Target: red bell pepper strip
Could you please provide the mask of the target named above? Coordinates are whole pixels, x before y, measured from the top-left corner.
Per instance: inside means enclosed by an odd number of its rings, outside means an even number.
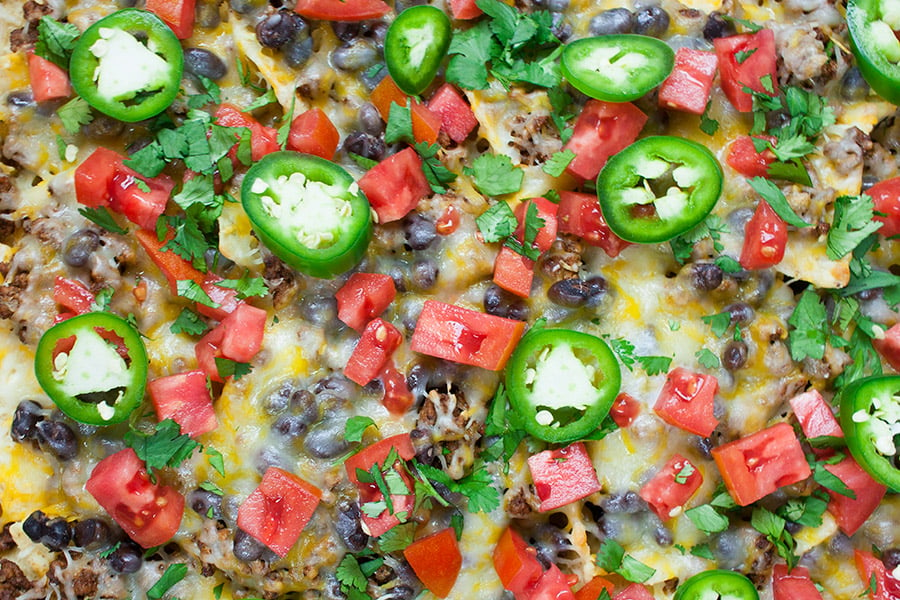
[[[428,144],[436,143],[442,122],[441,116],[430,109],[404,93],[396,84],[390,76],[386,76],[373,90],[370,95],[370,100],[386,123],[389,117],[391,103],[405,106],[410,102],[413,136],[416,142],[424,142]]]
[[[310,19],[326,21],[345,21],[349,22],[381,18],[391,10],[390,6],[380,0],[298,0],[294,9],[299,14]]]
[[[173,252],[161,250],[174,235],[171,230],[163,241],[159,241],[155,232],[144,229],[137,229],[134,234],[140,244],[151,259],[165,276],[173,294],[177,294],[177,280],[191,280],[202,286],[205,278],[191,263]]]

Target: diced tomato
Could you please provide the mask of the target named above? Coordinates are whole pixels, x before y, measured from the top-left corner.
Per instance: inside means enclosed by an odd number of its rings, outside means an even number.
[[[391,103],[405,106],[410,102],[413,136],[416,142],[424,142],[431,144],[436,142],[442,122],[441,116],[424,105],[404,93],[396,84],[390,76],[386,76],[373,90],[370,95],[370,100],[386,123],[389,117]]]
[[[675,454],[652,479],[641,488],[639,495],[646,501],[661,520],[665,521],[678,515],[684,505],[702,484],[703,478],[699,470],[687,459],[679,454]]]
[[[535,197],[527,200],[517,205],[514,213],[518,221],[518,225],[514,235],[520,242],[524,242],[524,231],[527,212],[532,204],[536,206],[538,218],[542,219],[544,223],[537,233],[533,246],[542,252],[546,252],[557,238],[558,224],[558,214],[559,206],[543,197]]]
[[[531,589],[526,590],[525,594],[521,596],[516,596],[516,600],[574,600],[575,596],[570,588],[569,578],[564,574],[560,570],[555,564],[551,564],[549,568],[543,572],[541,576]]]
[[[632,583],[624,589],[614,596],[614,600],[655,600],[654,597],[645,586],[637,583]]]
[[[864,193],[873,198],[875,214],[873,219],[882,223],[879,233],[885,237],[891,237],[900,234],[900,176],[877,183]]]
[[[170,27],[179,39],[183,40],[191,37],[193,30],[196,0],[147,0],[145,8],[154,13]]]
[[[765,200],[760,199],[754,214],[745,226],[745,237],[739,261],[742,267],[749,270],[770,268],[782,261],[785,252],[787,243],[787,225]]]
[[[618,427],[628,427],[640,413],[641,407],[640,403],[634,398],[628,394],[623,392],[618,394],[610,410],[610,416]]]
[[[507,246],[502,246],[495,260],[494,265],[493,281],[500,287],[520,297],[526,298],[530,296],[534,273],[534,261],[516,252]]]
[[[182,433],[195,437],[214,430],[218,424],[207,383],[206,375],[201,369],[165,376],[148,382],[147,389],[152,401],[159,421],[171,419],[180,425]]]
[[[77,315],[83,314],[91,311],[95,298],[94,294],[81,282],[56,275],[55,279],[53,297],[55,302]]]
[[[301,532],[312,516],[320,500],[322,493],[318,488],[293,474],[272,465],[266,471],[259,485],[241,505],[238,510],[237,526],[281,557],[286,556],[299,537]]]
[[[888,572],[883,562],[869,551],[854,550],[855,563],[861,580],[870,600],[897,600],[900,596],[900,581],[893,577],[892,573]],[[874,577],[874,586],[871,585]]]
[[[848,456],[844,460],[832,465],[826,464],[824,468],[840,479],[854,494],[854,499],[829,489],[825,489],[831,498],[827,509],[834,517],[840,529],[851,537],[876,509],[884,496],[887,488],[873,479],[852,457]]]
[[[212,273],[207,273],[201,286],[213,302],[220,306],[214,308],[198,302],[196,305],[197,312],[201,314],[220,321],[235,310],[242,301],[237,298],[237,292],[235,289],[222,287],[216,284],[223,279]]]
[[[30,51],[28,57],[28,68],[33,97],[36,102],[43,102],[49,100],[70,97],[73,92],[67,72],[56,64]]]
[[[722,89],[733,106],[740,112],[749,112],[753,109],[752,95],[744,91],[744,86],[760,93],[778,94],[778,80],[776,70],[776,57],[774,31],[767,29],[763,29],[755,33],[749,33],[714,39],[713,42],[718,59]]]
[[[264,126],[251,116],[240,111],[238,107],[228,103],[224,103],[219,106],[214,116],[218,125],[229,127],[247,127],[251,133],[251,156],[253,161],[257,161],[267,154],[280,150],[277,138],[277,131],[273,128]],[[236,151],[232,149],[232,155]]]
[[[547,450],[531,456],[527,460],[537,496],[542,501],[538,511],[545,512],[574,502],[601,490],[593,464],[582,442],[577,442],[561,449]]]
[[[162,174],[154,178],[144,178],[126,167],[122,166],[113,176],[110,186],[110,207],[123,215],[142,228],[151,230],[155,228],[157,220],[164,212],[170,195],[175,184],[168,175]]]
[[[843,438],[844,434],[832,410],[819,391],[814,389],[810,390],[793,397],[789,402],[804,434],[808,438],[814,438],[824,436],[829,436]]]
[[[496,371],[501,370],[524,332],[524,322],[491,315],[428,299],[424,305],[409,345],[413,351],[452,361]]]
[[[390,361],[379,376],[384,390],[384,395],[381,402],[392,415],[401,415],[406,413],[412,406],[415,400],[408,386],[406,378],[397,368]]]
[[[393,279],[387,275],[375,273],[354,273],[335,295],[338,308],[338,318],[349,327],[361,332],[369,321],[383,312],[395,298],[396,290]]]
[[[774,566],[772,584],[774,600],[822,600],[822,596],[811,579],[808,570],[802,567],[796,566],[789,571],[786,565],[779,563]]]
[[[94,468],[84,487],[122,528],[128,536],[144,548],[149,548],[164,544],[176,533],[180,525],[184,508],[184,497],[174,488],[152,482],[145,469],[144,464],[131,448],[126,448],[101,460]]]
[[[882,339],[872,339],[873,345],[878,352],[895,370],[900,371],[900,322],[887,329]]]
[[[604,589],[611,597],[614,590],[614,586],[611,582],[604,578],[599,576],[595,576],[574,593],[575,600],[597,600]]]
[[[431,189],[422,169],[422,162],[415,150],[411,148],[407,148],[384,160],[364,174],[358,181],[358,185],[368,199],[378,218],[378,222],[383,224],[401,219],[414,209],[422,199],[430,193]]]
[[[714,397],[718,390],[718,381],[714,376],[697,373],[678,367],[670,372],[654,406],[654,410],[666,423],[707,438],[713,431],[719,422],[713,415]]]
[[[344,375],[349,379],[362,386],[375,379],[387,363],[393,353],[402,341],[403,337],[399,330],[390,323],[380,318],[375,318],[366,326],[343,371]]]
[[[476,18],[483,14],[483,11],[479,8],[474,0],[450,0],[450,7],[453,18],[461,20],[467,20]]]
[[[448,205],[435,222],[435,228],[437,233],[444,236],[449,235],[456,231],[460,222],[460,216],[459,209],[452,205]]]
[[[83,205],[93,208],[110,205],[110,189],[113,178],[120,168],[125,157],[111,150],[99,146],[95,151],[83,161],[75,170],[74,179],[76,198]]]
[[[673,70],[659,88],[659,106],[695,114],[703,114],[709,99],[713,82],[717,69],[718,59],[714,52],[705,51],[682,47],[677,50]]]
[[[318,156],[328,160],[332,160],[337,149],[340,139],[339,133],[327,115],[320,108],[313,108],[297,116],[292,122],[287,143],[289,149]]]
[[[457,579],[462,563],[462,559],[454,528],[447,528],[438,532],[417,540],[403,550],[403,555],[417,576],[427,589],[440,598],[444,598],[449,594]]]
[[[155,232],[144,229],[139,229],[134,232],[136,238],[153,262],[162,272],[165,276],[173,294],[177,293],[177,280],[191,280],[202,286],[205,279],[204,275],[199,271],[188,261],[173,252],[161,250],[174,235],[171,231],[163,241],[159,241]]]
[[[558,209],[558,232],[579,236],[585,243],[602,248],[608,256],[614,258],[626,247],[632,244],[615,235],[608,226],[602,214],[597,195],[565,191],[561,191]]]
[[[791,426],[786,423],[781,423],[715,448],[711,452],[730,494],[739,505],[746,506],[766,496],[781,487],[802,481],[810,476],[811,472],[799,442]]]
[[[494,567],[504,588],[512,592],[515,597],[519,598],[541,578],[542,568],[536,557],[536,550],[530,546],[511,528],[507,528],[500,537],[494,549],[492,557]]]
[[[344,463],[349,480],[356,485],[360,484],[356,471],[360,469],[368,471],[375,463],[382,464],[393,448],[402,460],[410,460],[416,455],[409,433],[403,433],[383,439],[369,446],[358,453],[351,456]]]
[[[240,362],[249,362],[260,350],[264,335],[267,312],[243,302],[237,306],[234,311],[226,316],[218,326],[224,329],[224,334],[221,344],[221,351],[225,358]]]
[[[441,118],[441,128],[454,142],[461,143],[466,139],[471,132],[479,124],[471,108],[462,95],[451,83],[445,83],[436,91],[427,104],[428,108]]]
[[[586,180],[594,179],[610,157],[627,147],[636,140],[647,120],[647,116],[632,103],[610,103],[592,99],[586,103],[575,123],[572,136],[563,149],[573,150],[576,156],[567,167],[568,173]]]
[[[344,21],[349,22],[381,18],[390,11],[390,6],[379,0],[298,0],[294,10],[301,15],[310,19],[326,21]]]
[[[375,484],[361,483],[357,475],[357,468],[368,472],[373,465],[377,464],[384,470],[384,463],[393,448],[395,449],[400,460],[392,466],[398,473],[410,492],[414,490],[412,478],[400,461],[410,460],[416,455],[408,432],[381,440],[345,460],[345,467],[349,480],[358,487],[360,505],[381,500],[383,496]],[[376,518],[363,514],[362,519],[364,527],[371,536],[378,537],[401,522],[395,514],[404,513],[410,514],[415,504],[415,494],[391,494],[394,511],[393,515],[386,510]]]
[[[195,346],[195,355],[197,359],[199,369],[203,371],[211,381],[222,382],[223,380],[219,373],[215,358],[223,358],[220,348],[224,334],[224,329],[221,324],[208,332],[199,340]]]
[[[747,177],[767,177],[770,165],[777,159],[770,149],[765,149],[761,153],[757,151],[753,141],[754,137],[761,139],[767,138],[774,143],[775,139],[768,136],[748,136],[744,135],[737,138],[730,144],[726,161],[737,172]]]

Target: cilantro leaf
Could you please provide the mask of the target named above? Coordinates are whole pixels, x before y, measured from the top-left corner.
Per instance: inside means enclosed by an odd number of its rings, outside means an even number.
[[[338,581],[341,585],[341,589],[346,593],[345,588],[357,590],[361,592],[365,591],[367,583],[366,577],[361,570],[358,560],[351,554],[346,554],[338,565],[335,574]]]
[[[512,210],[506,202],[500,201],[489,208],[476,219],[476,224],[483,237],[485,242],[492,243],[497,242],[513,234],[518,224],[517,220]]]
[[[715,557],[712,552],[708,544],[699,544],[691,548],[690,553],[695,556],[709,560],[715,560]]]
[[[554,177],[560,177],[566,168],[575,157],[575,153],[570,149],[566,149],[555,153],[542,165],[542,171]]]
[[[767,179],[760,177],[755,177],[748,180],[748,182],[751,186],[787,224],[800,228],[808,227],[811,225],[800,219],[789,205],[782,191],[773,183]]]
[[[63,69],[68,70],[70,56],[81,33],[77,27],[70,23],[62,23],[48,16],[43,16],[38,25],[38,37],[34,49],[35,54],[55,64]]]
[[[243,111],[248,113],[263,107],[277,102],[278,101],[273,88],[268,88],[264,94],[258,97],[242,109]]]
[[[668,372],[672,361],[672,357],[664,356],[653,356],[637,355],[635,358],[647,375],[651,376]]]
[[[696,472],[696,468],[691,464],[689,462],[685,462],[681,469],[674,475],[674,481],[678,484],[683,485],[687,483],[687,479]]]
[[[118,225],[113,218],[110,212],[103,206],[96,208],[83,207],[78,209],[78,212],[88,220],[98,225],[104,229],[113,233],[120,234],[127,234],[128,230]]]
[[[874,213],[874,203],[871,197],[864,195],[859,196],[842,196],[837,198],[835,202],[833,223],[827,234],[827,256],[833,260],[841,259],[856,248],[870,235],[876,232],[880,227],[882,223],[872,220]]]
[[[168,566],[160,578],[147,592],[147,598],[150,600],[160,600],[168,590],[183,579],[187,575],[188,568],[185,563],[175,563]]]
[[[422,168],[432,190],[436,193],[442,194],[447,192],[446,184],[454,181],[457,177],[456,173],[445,167],[441,161],[437,158],[437,154],[440,149],[439,144],[432,144],[430,145],[425,142],[418,142],[414,146],[424,162]]]
[[[757,48],[752,48],[752,49],[735,53],[734,57],[738,64],[742,64],[759,49]]]
[[[176,334],[181,333],[185,333],[189,335],[201,335],[209,330],[209,326],[202,320],[198,314],[186,306],[176,319],[170,326],[170,331]]]
[[[463,31],[455,33],[449,46],[448,53],[451,57],[446,70],[446,80],[466,89],[485,89],[488,84],[488,73],[487,64],[491,59],[492,49],[496,43],[493,39],[490,27],[487,21],[481,21],[475,26]]]
[[[194,280],[178,280],[176,286],[178,295],[192,301],[194,301],[211,308],[219,308],[220,304],[214,302],[204,290]]]
[[[729,519],[720,513],[710,504],[704,504],[691,509],[686,510],[685,514],[697,528],[708,535],[726,530],[729,525]]]
[[[231,376],[236,381],[248,374],[252,371],[252,366],[248,363],[240,362],[225,358],[215,357],[214,359],[219,376],[224,379]]]
[[[457,481],[452,480],[447,474],[439,469],[416,462],[416,470],[430,480],[442,484],[452,492],[461,494],[468,498],[468,512],[482,512],[489,513],[500,506],[500,493],[494,486],[491,476],[483,466],[476,468],[468,475]]]
[[[513,166],[509,157],[505,155],[483,154],[474,160],[471,167],[465,167],[464,172],[473,178],[475,187],[481,192],[489,196],[497,196],[517,192],[521,187],[524,176],[524,170]]]
[[[148,435],[133,429],[129,430],[124,437],[125,444],[133,449],[139,458],[145,462],[149,474],[154,477],[153,470],[168,467],[177,467],[193,453],[201,445],[186,434],[182,434],[180,426],[171,419],[166,419],[156,424],[154,433]]]
[[[207,445],[204,449],[204,452],[207,456],[207,462],[220,475],[225,477],[224,458],[221,452],[211,446]]]
[[[368,170],[372,168],[378,164],[378,161],[373,160],[369,158],[350,152],[348,152],[348,155],[357,165],[366,170]],[[427,178],[427,171],[426,176]]]
[[[643,583],[655,574],[656,570],[626,554],[623,547],[613,539],[607,538],[602,544],[597,554],[597,565],[609,572],[614,572],[620,575],[626,580],[637,583]]]
[[[723,312],[711,315],[702,316],[701,319],[704,323],[710,325],[711,330],[715,336],[720,337],[724,336],[731,324],[731,314],[727,311],[723,311]]]
[[[800,559],[793,552],[797,544],[786,528],[786,520],[762,507],[755,507],[751,516],[751,525],[768,539],[775,547],[776,551],[786,562],[790,570]]]
[[[162,147],[159,142],[154,140],[154,141],[133,153],[129,158],[123,161],[126,166],[136,171],[140,174],[146,177],[155,177],[161,173],[166,164],[165,158]]]
[[[823,487],[834,492],[852,499],[856,499],[856,495],[854,491],[845,484],[844,481],[825,468],[825,464],[815,460],[814,455],[810,454],[807,459],[813,471],[813,479]],[[837,456],[843,457],[842,453]]]
[[[395,103],[391,103],[389,115],[385,128],[384,139],[386,143],[391,144],[399,142],[405,142],[409,144],[415,144],[412,126],[411,109],[408,101],[406,105],[402,105]]]
[[[787,322],[794,328],[789,331],[788,342],[792,359],[796,361],[801,361],[808,357],[819,361],[824,357],[827,338],[827,313],[817,294],[809,289],[805,289]]]
[[[78,133],[80,126],[90,123],[93,119],[93,114],[89,105],[82,97],[76,96],[57,109],[57,113],[64,127],[68,133],[73,134]]]
[[[709,100],[703,113],[702,113],[699,127],[702,132],[709,136],[715,135],[719,128],[719,122],[711,117],[710,116],[710,109],[712,102]]]
[[[366,429],[376,425],[374,420],[367,416],[354,416],[346,421],[344,437],[347,442],[360,442]]]
[[[236,290],[238,299],[244,299],[250,297],[264,297],[269,291],[263,278],[259,277],[250,277],[248,272],[247,272],[239,279],[225,279],[215,283],[217,286]]]
[[[414,541],[414,537],[416,525],[415,523],[404,523],[396,526],[381,535],[378,539],[378,546],[381,551],[387,553],[402,551],[410,545]]]

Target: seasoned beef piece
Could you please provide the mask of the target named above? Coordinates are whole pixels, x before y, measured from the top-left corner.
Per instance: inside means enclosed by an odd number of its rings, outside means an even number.
[[[269,254],[264,257],[265,270],[263,276],[272,296],[275,308],[284,307],[290,300],[295,285],[295,275],[293,271],[279,259],[273,255]]]
[[[474,462],[474,446],[481,436],[483,424],[472,418],[472,411],[461,390],[449,385],[446,391],[429,390],[420,410],[417,422],[417,429],[430,433],[431,442],[435,448],[433,454],[434,458],[443,463],[451,478],[458,479],[464,476],[464,470]]]
[[[23,6],[23,12],[25,20],[27,23],[24,27],[13,30],[10,34],[10,47],[12,52],[16,52],[21,49],[34,45],[38,38],[38,32],[37,27],[41,17],[52,14],[52,7],[39,3],[32,0],[28,0]]]
[[[31,583],[17,564],[11,560],[5,559],[0,559],[0,600],[14,600],[31,588]]]

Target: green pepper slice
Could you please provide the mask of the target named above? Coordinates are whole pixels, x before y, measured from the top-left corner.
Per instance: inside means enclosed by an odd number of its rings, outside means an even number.
[[[627,241],[638,243],[657,243],[666,241],[689,230],[701,222],[710,212],[718,200],[722,186],[722,169],[714,155],[702,145],[682,138],[669,136],[655,136],[639,140],[611,158],[600,172],[596,186],[602,212],[613,232]]]
[[[70,318],[55,325],[45,332],[38,344],[35,357],[35,374],[43,390],[66,415],[79,422],[101,426],[122,422],[142,403],[147,379],[148,358],[139,332],[124,319],[107,312],[90,312]]]
[[[402,11],[389,27],[384,42],[385,61],[390,75],[400,89],[410,95],[416,95],[425,90],[434,78],[449,47],[451,36],[451,26],[449,18],[442,10],[430,5],[422,5],[408,8]]]
[[[840,394],[840,418],[847,445],[855,460],[875,479],[896,492],[900,492],[900,449],[897,444],[900,439],[900,376],[873,376],[856,381],[847,386]]]
[[[519,342],[506,367],[505,378],[510,405],[519,417],[525,430],[534,437],[553,443],[565,443],[584,438],[594,431],[608,413],[620,388],[621,374],[615,355],[603,340],[590,334],[564,329],[538,329],[530,332]]]
[[[291,151],[281,151],[268,154],[250,168],[243,181],[241,192],[242,204],[258,237],[274,254],[299,271],[318,278],[332,278],[354,267],[364,255],[372,234],[371,208],[368,201],[350,174],[333,162],[314,156]]]
[[[674,596],[674,600],[758,600],[759,596],[752,582],[745,576],[736,572],[718,569],[698,573],[684,581],[678,588]]]
[[[154,14],[144,10],[130,8],[120,10],[96,22],[83,33],[76,44],[70,60],[70,77],[74,90],[95,109],[116,119],[127,122],[136,122],[155,116],[170,106],[179,91],[183,68],[183,51],[179,40],[168,26]]]
[[[658,85],[671,73],[674,65],[674,51],[664,42],[652,37],[634,34],[616,34],[582,39],[567,44],[562,51],[560,64],[562,73],[571,85],[583,93],[595,99],[612,102],[627,102],[641,97]]]
[[[900,105],[900,42],[894,32],[900,31],[900,5],[894,0],[848,0],[846,16],[852,49],[856,58],[859,69],[873,90],[890,102]]]

